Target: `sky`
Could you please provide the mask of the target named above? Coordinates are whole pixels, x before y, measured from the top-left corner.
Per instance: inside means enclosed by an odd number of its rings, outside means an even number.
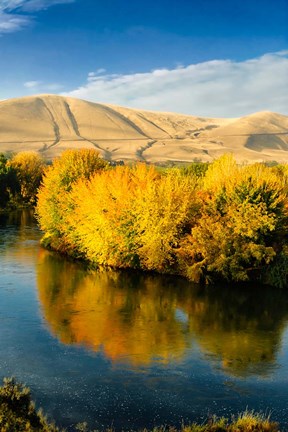
[[[259,111],[273,111],[288,115],[288,0],[147,0],[143,2],[135,0],[0,0],[0,100],[37,94],[50,93],[76,97],[94,102],[115,104],[142,109],[168,111],[212,117],[237,117]]]

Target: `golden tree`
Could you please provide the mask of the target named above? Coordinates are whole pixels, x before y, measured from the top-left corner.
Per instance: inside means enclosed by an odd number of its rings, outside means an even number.
[[[45,163],[44,159],[38,153],[31,151],[26,151],[24,152],[20,152],[13,156],[8,165],[12,167],[15,171],[20,185],[20,199],[26,203],[34,204],[35,203],[37,191],[40,185],[43,174]]]
[[[45,172],[41,187],[39,189],[36,213],[41,229],[45,231],[44,244],[52,246],[56,248],[63,248],[65,244],[65,240],[63,234],[65,231],[65,218],[69,210],[74,210],[68,205],[67,198],[67,194],[71,189],[74,182],[81,178],[88,178],[96,171],[104,169],[108,167],[108,163],[100,158],[97,150],[85,149],[80,150],[68,150],[62,153],[61,157],[55,160],[52,165]]]

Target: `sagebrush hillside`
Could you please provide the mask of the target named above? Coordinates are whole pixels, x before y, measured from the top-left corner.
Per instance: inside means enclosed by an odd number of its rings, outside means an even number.
[[[0,152],[15,152],[31,150],[40,151],[46,158],[53,158],[68,148],[97,148],[101,156],[108,160],[137,160],[155,163],[202,160],[200,161],[210,161],[228,152],[233,153],[237,161],[273,161],[284,162],[288,160],[288,116],[267,112],[262,112],[235,119],[217,119],[167,113],[144,111],[83,101],[66,97],[51,95],[36,96],[0,101]]]

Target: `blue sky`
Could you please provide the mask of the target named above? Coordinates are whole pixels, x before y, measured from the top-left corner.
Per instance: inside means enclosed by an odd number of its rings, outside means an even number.
[[[0,0],[0,99],[43,93],[65,94],[97,102],[112,103],[140,108],[210,116],[238,116],[261,110],[268,110],[288,113],[288,0],[158,0],[142,2],[134,0]]]

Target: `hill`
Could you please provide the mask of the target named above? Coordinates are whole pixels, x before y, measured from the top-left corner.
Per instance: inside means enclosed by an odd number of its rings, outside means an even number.
[[[232,152],[238,161],[271,161],[288,162],[288,116],[267,112],[262,112],[235,119],[208,118],[161,112],[144,111],[109,105],[88,102],[72,98],[53,95],[40,95],[36,96],[0,101],[0,152],[17,152],[25,150],[33,150],[41,152],[46,158],[52,158],[60,154],[64,149],[89,147],[98,149],[103,158],[113,161],[120,160],[137,160],[155,163],[165,163],[173,161],[189,162],[195,160],[209,161],[227,152]]]

